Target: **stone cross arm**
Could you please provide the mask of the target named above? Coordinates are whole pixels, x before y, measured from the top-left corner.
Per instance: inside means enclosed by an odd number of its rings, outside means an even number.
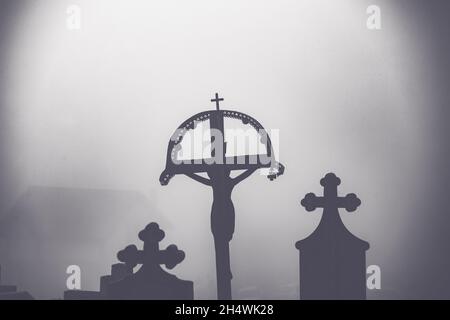
[[[334,203],[330,203],[330,201],[326,201],[324,197],[317,196],[313,193],[309,193],[301,200],[301,204],[308,212],[313,211],[318,208],[324,208],[328,205],[333,205],[338,208],[345,208],[349,212],[354,212],[361,203],[360,199],[353,193],[348,194],[344,197],[336,198]]]

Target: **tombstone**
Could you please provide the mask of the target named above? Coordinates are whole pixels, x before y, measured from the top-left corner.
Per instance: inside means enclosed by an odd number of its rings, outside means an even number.
[[[164,264],[168,269],[172,269],[177,265],[184,260],[185,255],[183,251],[179,250],[176,245],[170,245],[164,250],[159,250],[159,242],[165,237],[165,233],[159,227],[157,223],[150,223],[146,228],[139,233],[139,239],[144,242],[144,249],[139,251],[135,245],[130,245],[116,254],[121,262],[111,265],[111,274],[100,277],[100,291],[68,290],[64,292],[64,300],[107,300],[111,299],[130,300],[193,300],[193,282],[178,279],[177,277],[163,270],[159,265]],[[143,266],[134,274],[133,269],[139,264]]]
[[[1,280],[1,265],[0,267],[0,300],[33,300],[33,297],[28,292],[24,291],[17,291],[17,286],[11,285],[2,285]]]
[[[341,181],[335,174],[329,173],[319,182],[324,188],[324,197],[319,197],[312,193],[308,193],[300,203],[308,211],[312,211],[318,208],[323,208],[322,218],[316,230],[306,238],[297,242],[295,247],[299,250],[300,258],[300,299],[366,299],[366,258],[365,254],[369,247],[369,243],[360,239],[352,234],[344,225],[339,215],[338,208],[344,208],[349,212],[355,211],[361,202],[353,192],[343,197],[338,197],[337,188]]]
[[[104,293],[107,291],[109,285],[112,283],[119,281],[132,274],[133,274],[133,269],[131,266],[124,263],[116,263],[111,266],[111,275],[102,276],[100,279],[100,291]]]
[[[189,300],[193,299],[193,282],[182,280],[162,269],[160,265],[163,264],[170,270],[184,260],[185,256],[184,252],[178,249],[176,245],[170,245],[164,250],[159,250],[159,242],[165,237],[165,233],[159,227],[157,223],[150,223],[146,228],[139,233],[139,239],[144,241],[143,250],[138,250],[135,245],[130,245],[118,253],[118,259],[124,264],[116,268],[122,275],[130,270],[132,271],[138,264],[142,265],[138,271],[127,275],[121,280],[108,283],[110,279],[105,278],[103,287],[105,294],[108,299],[115,299],[126,300],[130,299],[143,300]]]

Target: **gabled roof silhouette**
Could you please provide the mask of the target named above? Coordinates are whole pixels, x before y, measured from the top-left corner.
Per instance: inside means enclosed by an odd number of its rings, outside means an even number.
[[[350,232],[346,227],[339,216],[333,217],[323,215],[316,229],[304,239],[297,241],[295,245],[298,250],[311,247],[316,248],[322,242],[333,241],[338,241],[343,246],[358,248],[361,250],[368,250],[370,246],[368,242],[359,238]]]

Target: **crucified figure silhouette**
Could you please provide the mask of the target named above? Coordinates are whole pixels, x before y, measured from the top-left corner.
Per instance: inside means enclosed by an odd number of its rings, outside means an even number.
[[[215,243],[218,296],[219,300],[231,299],[231,282],[232,276],[230,264],[229,243],[233,237],[235,226],[235,211],[233,203],[231,199],[231,195],[234,188],[237,184],[244,180],[257,170],[256,168],[248,169],[234,178],[230,177],[231,170],[226,168],[212,167],[207,172],[209,179],[194,173],[186,173],[185,175],[205,185],[213,187],[213,200],[211,212],[211,228]]]
[[[230,300],[232,296],[231,291],[231,283],[232,275],[230,265],[229,243],[232,239],[235,227],[235,211],[231,197],[234,187],[260,168],[269,168],[268,178],[272,180],[284,173],[284,166],[276,161],[274,156],[270,138],[259,122],[253,118],[240,112],[219,109],[219,102],[224,100],[216,94],[215,99],[210,100],[216,103],[216,109],[200,113],[188,119],[180,126],[172,137],[168,147],[166,167],[160,177],[160,183],[166,186],[174,175],[183,174],[198,182],[211,187],[213,191],[213,200],[211,214],[211,228],[215,243],[217,282],[217,294],[219,300]],[[224,118],[240,119],[244,125],[251,125],[265,139],[261,139],[266,147],[266,154],[258,155],[251,162],[250,155],[226,157],[226,143],[224,139]],[[198,161],[184,160],[180,162],[177,156],[184,133],[196,127],[196,122],[205,121],[209,120],[211,132],[211,158]],[[230,171],[239,171],[245,170],[233,179]],[[208,177],[202,176],[197,173],[206,173]]]

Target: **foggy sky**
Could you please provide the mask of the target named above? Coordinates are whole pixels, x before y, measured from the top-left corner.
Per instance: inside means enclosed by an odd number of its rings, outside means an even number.
[[[252,176],[235,189],[233,198],[236,209],[236,231],[231,246],[234,297],[245,297],[245,290],[256,291],[259,298],[296,298],[296,292],[290,287],[298,285],[298,253],[293,244],[312,232],[320,219],[321,211],[307,213],[300,205],[300,199],[308,192],[323,193],[318,181],[331,170],[341,178],[340,194],[355,192],[363,202],[355,213],[340,212],[350,231],[370,243],[366,262],[381,266],[383,288],[406,298],[422,295],[421,287],[412,292],[404,266],[415,266],[420,249],[417,239],[426,239],[418,227],[428,223],[422,198],[430,193],[431,181],[439,176],[434,169],[443,164],[436,146],[439,116],[438,111],[447,101],[438,99],[437,91],[443,92],[434,62],[436,49],[426,35],[431,19],[417,19],[419,5],[404,1],[394,6],[387,1],[377,1],[382,11],[382,30],[372,31],[366,28],[366,7],[374,1],[205,1],[135,1],[132,7],[127,1],[40,1],[38,6],[23,0],[16,18],[8,23],[9,31],[2,41],[2,111],[0,132],[3,140],[2,168],[8,175],[2,206],[5,213],[30,186],[41,186],[135,191],[151,199],[154,210],[167,220],[166,235],[187,253],[186,261],[172,271],[179,277],[194,281],[196,298],[215,298],[215,266],[209,220],[212,191],[184,177],[175,177],[168,186],[160,187],[158,178],[164,168],[167,144],[177,126],[192,115],[215,107],[209,101],[217,91],[224,99],[223,108],[241,111],[254,117],[268,129],[279,129],[279,160],[286,165],[286,174],[273,182],[259,175]],[[69,32],[65,25],[67,5],[75,3],[82,8],[82,30]],[[133,217],[124,213],[123,217],[116,215],[111,223],[120,226]],[[108,272],[93,263],[86,272],[99,276]],[[94,243],[85,256],[94,257],[102,244]],[[85,289],[97,289],[98,283],[88,283]],[[439,10],[438,2],[429,5]]]

